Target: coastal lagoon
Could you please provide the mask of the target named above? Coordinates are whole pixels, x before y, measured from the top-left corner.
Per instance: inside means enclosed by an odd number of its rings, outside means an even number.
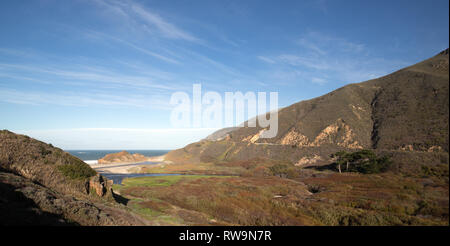
[[[142,177],[155,176],[170,176],[183,175],[181,174],[167,174],[157,173],[151,174],[147,173],[137,173],[123,174],[107,173],[105,172],[100,174],[104,176],[111,181],[112,179],[114,184],[121,184],[123,179],[128,178]]]

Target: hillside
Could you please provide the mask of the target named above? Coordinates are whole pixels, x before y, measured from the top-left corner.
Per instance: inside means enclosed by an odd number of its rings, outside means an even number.
[[[132,163],[149,161],[152,159],[149,157],[147,157],[141,154],[135,153],[136,154],[131,154],[126,151],[120,151],[122,152],[108,154],[106,155],[102,158],[98,160],[98,163],[101,164],[122,163]]]
[[[399,154],[403,156],[418,152],[434,152],[448,157],[449,76],[448,72],[449,58],[448,49],[429,59],[380,78],[360,83],[350,84],[320,97],[297,103],[279,110],[279,127],[277,136],[269,139],[258,138],[264,129],[260,127],[244,127],[221,130],[201,141],[168,153],[165,159],[178,163],[214,162],[248,160],[256,158],[266,158],[274,160],[288,160],[294,164],[303,165],[328,163],[330,154],[340,150],[374,149],[379,152],[411,152]]]
[[[277,136],[270,139],[258,138],[265,129],[259,127],[224,128],[202,140],[166,154],[164,164],[140,167],[140,173],[184,173],[204,176],[199,180],[184,180],[162,187],[152,178],[139,180],[147,187],[139,190],[130,183],[120,188],[121,194],[148,202],[157,197],[162,201],[160,206],[169,208],[174,205],[213,217],[217,222],[241,225],[448,225],[449,211],[449,155],[448,151],[449,81],[449,53],[448,49],[431,58],[377,79],[345,86],[322,96],[279,109],[279,127]],[[156,208],[155,204],[147,203],[146,208]],[[211,178],[207,175],[218,175],[224,179]],[[162,183],[169,183],[168,178],[163,178]]]
[[[120,197],[111,190],[112,183],[105,178],[99,175],[84,162],[60,149],[28,137],[3,130],[0,134],[0,224],[9,225],[92,225],[142,225],[147,222],[123,209],[117,201]]]

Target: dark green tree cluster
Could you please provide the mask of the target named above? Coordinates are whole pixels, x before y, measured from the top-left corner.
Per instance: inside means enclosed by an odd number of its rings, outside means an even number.
[[[331,155],[330,157],[335,159],[335,164],[336,169],[340,172],[357,172],[361,173],[366,174],[380,173],[386,171],[391,162],[388,156],[377,157],[375,153],[371,150],[361,150],[359,151],[350,153],[345,151],[340,151]]]

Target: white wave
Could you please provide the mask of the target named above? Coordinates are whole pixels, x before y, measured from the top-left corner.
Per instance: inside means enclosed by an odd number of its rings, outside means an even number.
[[[98,164],[98,160],[84,160],[84,162],[90,165]]]

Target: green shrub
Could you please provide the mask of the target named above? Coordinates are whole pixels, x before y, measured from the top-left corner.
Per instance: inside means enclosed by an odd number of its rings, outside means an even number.
[[[63,175],[72,179],[81,179],[88,178],[92,176],[96,175],[96,171],[91,168],[86,164],[83,162],[77,162],[75,163],[67,164],[58,166],[59,172],[60,170],[63,174]]]

